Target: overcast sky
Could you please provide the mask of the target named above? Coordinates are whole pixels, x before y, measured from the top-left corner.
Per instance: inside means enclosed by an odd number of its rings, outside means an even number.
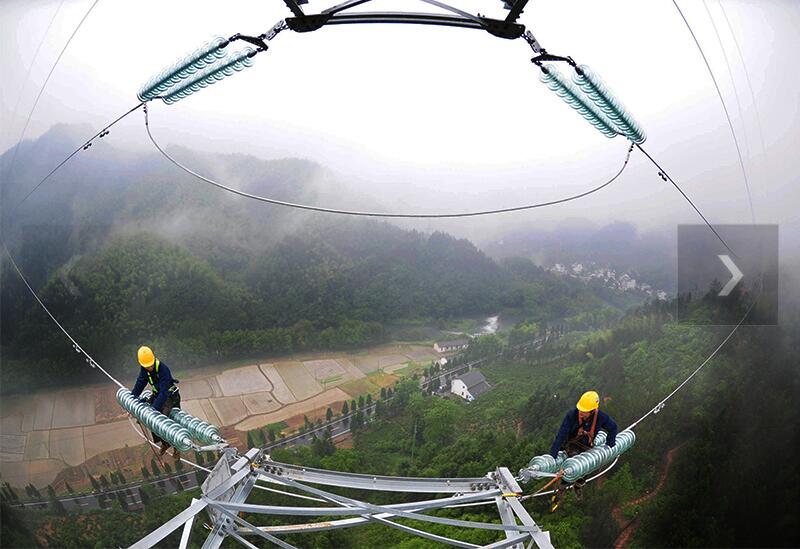
[[[332,26],[310,34],[281,33],[256,60],[255,66],[172,106],[152,103],[152,128],[162,142],[187,144],[201,149],[251,153],[268,158],[291,156],[313,159],[331,168],[343,180],[391,200],[390,205],[426,205],[451,211],[479,206],[503,207],[580,192],[617,172],[628,142],[603,137],[539,82],[531,51],[523,40],[506,41],[476,30],[397,25]],[[670,0],[592,1],[532,0],[520,19],[551,53],[569,55],[595,69],[649,133],[645,146],[683,186],[713,221],[720,223],[750,222],[749,207],[734,147],[717,94],[688,32]],[[795,53],[800,49],[800,1],[723,2],[730,27],[717,0],[679,2],[702,43],[726,99],[746,161],[758,222],[780,222],[784,235],[798,231],[800,199],[798,165],[800,82]],[[33,139],[56,123],[88,123],[98,128],[137,103],[136,92],[145,80],[212,36],[263,32],[290,13],[280,0],[216,1],[100,1],[56,68],[25,136]],[[92,1],[86,0],[45,1],[5,0],[0,1],[1,148],[15,144],[37,92],[62,46]],[[630,220],[648,229],[697,219],[675,191],[661,181],[639,153],[621,181],[599,195],[571,205],[502,218],[510,224],[533,218],[553,223],[568,217]],[[146,150],[149,146],[139,112],[113,129],[113,144]],[[420,2],[375,0],[358,10],[440,11]],[[501,0],[452,0],[460,9],[504,17]],[[26,79],[38,45],[56,9],[54,22]],[[305,10],[313,13],[333,4],[312,0]],[[424,227],[448,229],[448,223],[430,222]],[[755,94],[755,105],[747,85],[745,66]],[[482,219],[467,225],[480,231]],[[718,26],[722,49],[710,21]],[[745,58],[740,60],[734,35]]]

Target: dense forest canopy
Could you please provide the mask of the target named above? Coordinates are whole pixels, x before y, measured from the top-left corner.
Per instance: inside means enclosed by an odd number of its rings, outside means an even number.
[[[444,319],[512,312],[532,321],[554,322],[571,316],[590,326],[613,316],[629,303],[623,297],[598,293],[578,282],[562,279],[534,265],[529,259],[492,260],[470,242],[441,232],[422,233],[379,222],[316,216],[243,201],[187,178],[147,156],[123,154],[105,145],[111,161],[95,154],[59,173],[17,210],[13,208],[43,168],[30,167],[39,154],[69,149],[75,142],[71,128],[56,127],[37,141],[21,146],[19,167],[2,187],[4,227],[17,261],[52,312],[96,359],[114,371],[124,371],[142,342],[157,346],[163,359],[188,366],[212,363],[221,359],[263,356],[315,349],[344,349],[384,342],[387,324],[401,320]],[[83,363],[33,300],[8,261],[3,261],[1,276],[2,349],[4,361],[15,366],[1,371],[3,392],[81,382]],[[196,155],[194,159],[209,173],[221,172],[238,180],[242,188],[293,201],[313,201],[319,190],[320,166],[297,159],[265,161],[239,155]]]
[[[740,332],[715,360],[660,412],[636,427],[637,443],[603,479],[585,486],[581,502],[570,495],[555,514],[549,514],[547,498],[534,498],[524,503],[539,524],[551,533],[555,547],[611,547],[625,525],[632,520],[632,546],[761,547],[799,545],[800,526],[795,508],[798,495],[799,468],[790,458],[799,448],[795,425],[800,418],[793,404],[800,379],[794,359],[800,326],[782,327],[752,327]],[[378,409],[376,421],[354,423],[354,447],[336,449],[324,435],[308,447],[273,452],[274,459],[342,471],[411,476],[480,476],[502,465],[518,471],[533,456],[547,451],[563,416],[587,387],[599,390],[603,408],[623,427],[633,422],[684,379],[713,350],[728,330],[721,327],[697,327],[674,324],[669,315],[675,303],[654,303],[630,313],[613,328],[557,341],[534,353],[510,349],[481,369],[494,387],[472,403],[421,393],[413,379],[396,386],[393,398]],[[68,518],[31,517],[8,534],[19,539],[39,527],[49,546],[128,545],[186,506],[192,493],[153,500],[144,512],[126,513],[120,510],[88,512],[81,524]],[[429,543],[381,525],[365,525],[357,528],[285,537],[288,542],[300,547],[427,547]],[[498,540],[498,533],[401,520],[405,524],[472,543],[485,544]],[[490,506],[436,511],[438,515],[469,520],[498,521],[495,508]],[[296,499],[255,490],[248,502],[275,505],[298,505]],[[674,457],[664,482],[655,497],[637,507],[626,505],[654,489],[664,472],[667,453]],[[305,521],[305,517],[244,516],[247,521],[260,525]],[[403,496],[371,492],[351,494],[378,503],[396,502]],[[208,532],[196,524],[192,542],[198,547]],[[698,315],[708,314],[707,304],[699,300],[694,306]],[[542,486],[542,481],[526,486],[527,495]],[[177,543],[178,532],[164,544]]]

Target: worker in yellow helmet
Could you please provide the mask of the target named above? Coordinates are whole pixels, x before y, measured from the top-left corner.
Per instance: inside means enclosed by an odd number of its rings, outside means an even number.
[[[178,380],[174,379],[168,366],[163,362],[156,358],[151,348],[146,346],[141,346],[137,352],[140,369],[137,380],[131,392],[133,396],[138,398],[147,384],[151,385],[152,391],[146,401],[163,414],[168,416],[173,408],[180,408],[180,395],[177,385]],[[167,450],[170,445],[152,432],[154,442],[161,444],[161,452],[162,456]],[[173,449],[173,455],[177,460],[180,456],[179,450]]]
[[[599,409],[599,394],[594,391],[587,391],[580,398],[575,408],[566,413],[549,452],[552,457],[556,458],[560,450],[564,450],[569,458],[591,448],[599,429],[606,432],[606,446],[615,447],[618,428],[614,420],[607,414]],[[553,493],[551,511],[554,511],[560,502],[564,489],[571,487],[575,489],[576,495],[580,496],[580,489],[585,481],[581,478],[571,486],[563,485]]]

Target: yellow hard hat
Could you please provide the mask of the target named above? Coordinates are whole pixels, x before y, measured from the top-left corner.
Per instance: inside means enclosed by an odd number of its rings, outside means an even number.
[[[138,361],[142,367],[149,367],[153,365],[155,361],[155,357],[153,351],[149,347],[145,346],[141,346],[138,351]]]
[[[589,412],[595,410],[599,407],[599,396],[597,392],[593,391],[586,391],[581,397],[577,403],[576,406],[577,409],[582,412]]]

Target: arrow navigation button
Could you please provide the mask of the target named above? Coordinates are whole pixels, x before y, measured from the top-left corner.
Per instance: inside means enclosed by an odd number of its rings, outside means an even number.
[[[732,276],[719,293],[718,297],[724,297],[729,295],[743,277],[743,274],[740,270],[734,263],[728,255],[718,255],[719,258],[730,272]]]

